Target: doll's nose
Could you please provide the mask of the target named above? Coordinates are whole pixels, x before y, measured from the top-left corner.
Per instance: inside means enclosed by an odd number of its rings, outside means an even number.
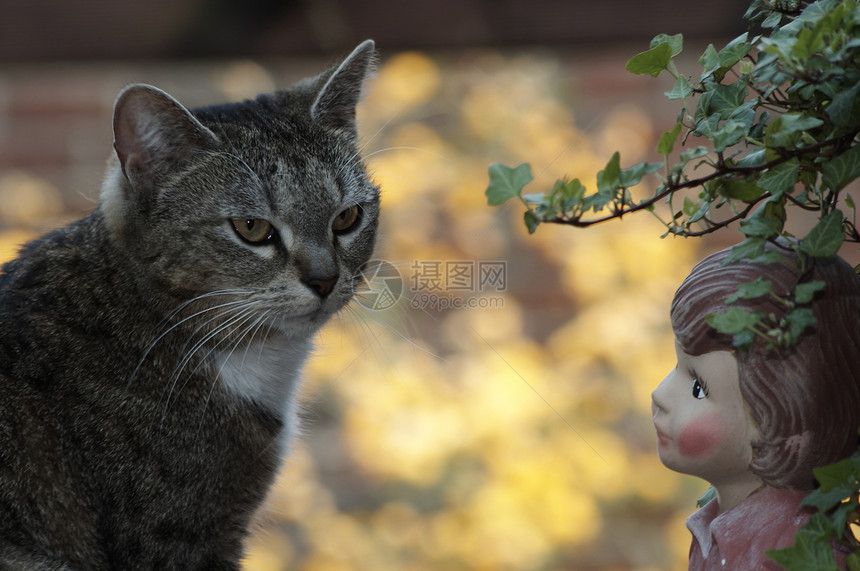
[[[652,417],[656,416],[660,412],[667,413],[665,394],[667,377],[652,391],[651,398]]]

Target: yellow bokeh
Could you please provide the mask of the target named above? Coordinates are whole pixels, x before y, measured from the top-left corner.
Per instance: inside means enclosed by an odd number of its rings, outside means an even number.
[[[392,110],[403,112],[408,108],[426,102],[436,94],[440,85],[440,71],[437,64],[430,58],[424,54],[417,52],[405,52],[392,56],[381,69],[371,87],[367,105],[371,107],[371,113],[379,109]],[[383,119],[388,120],[390,116]]]
[[[12,226],[44,228],[50,226],[63,211],[62,197],[58,189],[43,179],[21,172],[12,172],[0,176],[0,220]]]

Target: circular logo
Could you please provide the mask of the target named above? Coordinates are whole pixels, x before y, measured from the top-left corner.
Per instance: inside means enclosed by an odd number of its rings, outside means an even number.
[[[387,261],[381,260],[370,260],[361,266],[360,271],[364,278],[364,283],[356,288],[356,300],[360,305],[373,310],[384,310],[393,307],[403,294],[403,279],[396,267]]]

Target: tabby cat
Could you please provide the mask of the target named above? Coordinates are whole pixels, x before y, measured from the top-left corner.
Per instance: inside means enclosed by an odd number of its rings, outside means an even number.
[[[367,40],[339,65],[289,88],[244,102],[188,110],[169,95],[148,85],[131,85],[116,100],[113,123],[115,155],[109,164],[98,208],[88,216],[26,245],[0,276],[0,569],[87,570],[238,569],[250,520],[267,493],[296,422],[296,393],[302,366],[318,329],[350,300],[375,243],[380,191],[369,178],[359,154],[355,112],[363,83],[373,64],[374,43]]]

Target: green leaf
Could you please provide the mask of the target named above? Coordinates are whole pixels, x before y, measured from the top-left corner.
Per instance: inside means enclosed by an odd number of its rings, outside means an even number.
[[[693,88],[688,79],[684,75],[679,75],[672,90],[664,93],[667,98],[671,100],[677,100],[686,98],[693,93]]]
[[[671,153],[673,149],[682,128],[682,124],[678,122],[672,130],[664,132],[660,137],[657,148],[658,153],[667,156]]]
[[[839,191],[859,176],[860,176],[860,146],[855,145],[847,151],[829,161],[824,165],[822,173],[822,182],[828,188],[834,191]]]
[[[808,327],[814,326],[817,322],[811,309],[806,307],[796,308],[787,313],[784,318],[789,327],[789,333],[794,342],[798,341],[803,332]]]
[[[792,147],[800,136],[801,132],[810,130],[822,125],[823,121],[817,118],[809,116],[799,112],[792,112],[783,114],[772,121],[768,126],[765,132],[765,142],[767,146],[774,147]]]
[[[752,282],[748,282],[739,284],[735,293],[728,297],[725,301],[726,304],[731,304],[740,299],[748,300],[758,298],[768,294],[771,292],[772,283],[760,276]]]
[[[531,234],[535,232],[541,221],[538,218],[532,210],[526,210],[524,214],[524,221],[529,233]]]
[[[756,199],[764,193],[764,190],[755,183],[747,180],[736,181],[719,179],[716,183],[715,188],[717,193],[728,198],[745,201],[750,201]]]
[[[782,16],[781,12],[774,11],[761,23],[761,27],[766,28],[775,28],[779,26]]]
[[[713,44],[709,44],[701,57],[700,56],[699,63],[703,66],[704,71],[700,79],[702,82],[720,68],[719,56]],[[718,78],[719,81],[722,78]]]
[[[767,200],[751,215],[740,223],[740,229],[743,234],[748,237],[758,237],[768,239],[774,238],[781,233],[786,219],[785,204],[785,198],[782,193],[778,193]]]
[[[609,192],[621,186],[620,154],[616,151],[612,156],[604,169],[597,174],[597,182],[599,191]]]
[[[663,34],[659,34],[653,38],[649,46],[653,48],[661,44],[668,44],[671,49],[671,56],[673,57],[679,54],[683,48],[683,34],[669,35]]]
[[[490,206],[497,206],[504,203],[511,198],[519,197],[522,190],[533,178],[531,173],[531,169],[529,163],[524,163],[513,168],[500,164],[494,164],[489,167],[489,172],[490,182],[485,192]]]
[[[753,312],[737,307],[732,307],[721,313],[711,314],[706,316],[706,322],[720,332],[729,335],[734,335],[755,327],[761,320],[764,315],[760,312]]]
[[[699,508],[703,507],[712,500],[716,498],[716,491],[713,486],[709,486],[705,493],[697,500],[697,507]]]
[[[797,284],[794,289],[794,301],[798,304],[805,304],[811,302],[817,292],[825,287],[825,281],[817,280],[812,282]]]
[[[762,255],[767,241],[763,238],[755,237],[748,237],[740,243],[732,247],[730,254],[723,260],[722,265],[728,265],[744,259],[753,259]]]
[[[799,531],[795,534],[795,545],[782,549],[765,551],[765,555],[780,565],[793,571],[833,571],[838,570],[830,543],[826,541],[817,540]]]
[[[660,43],[654,47],[633,57],[627,62],[626,67],[627,71],[639,75],[650,75],[656,78],[662,71],[667,70],[673,54],[672,46],[668,43]]]
[[[706,119],[697,123],[695,131],[698,134],[711,140],[714,147],[714,151],[720,152],[733,145],[741,141],[748,132],[748,126],[741,122],[730,120],[723,121],[721,125],[719,115],[712,115]]]
[[[799,247],[800,251],[814,257],[824,257],[833,255],[837,253],[845,237],[842,228],[843,214],[838,210],[834,210],[821,218],[816,226],[802,239]]]
[[[846,559],[846,564],[848,571],[860,571],[860,551],[856,551],[849,554]]]
[[[620,185],[627,188],[637,185],[645,175],[652,174],[663,167],[663,163],[651,162],[640,162],[626,169],[621,170],[620,175]]]
[[[834,97],[826,109],[826,113],[835,124],[841,127],[848,127],[857,122],[860,111],[860,101],[857,96],[860,94],[860,81],[848,90],[840,90],[838,94]]]
[[[799,171],[799,160],[795,158],[770,168],[758,179],[758,185],[765,190],[775,193],[781,191],[789,191],[796,184]]]
[[[571,210],[577,205],[581,203],[585,193],[586,187],[577,178],[570,181],[557,181],[552,193],[552,204],[563,213]]]
[[[751,44],[747,42],[748,34],[744,33],[730,42],[724,49],[719,52],[718,57],[720,67],[725,68],[731,68],[749,53],[752,48]]]
[[[748,87],[742,83],[738,82],[730,85],[716,84],[712,84],[708,86],[709,90],[712,94],[708,109],[709,113],[714,113],[725,119],[732,115],[744,102],[748,93]]]
[[[688,223],[691,224],[697,222],[706,216],[709,211],[711,203],[707,200],[703,200],[700,204],[693,203],[697,208],[693,213],[689,215]]]
[[[858,475],[851,458],[845,458],[841,460],[823,467],[814,468],[813,473],[820,486],[821,491],[826,492],[839,488],[845,487],[845,484],[853,485],[856,480]]]
[[[684,151],[680,155],[680,159],[682,162],[686,162],[707,156],[709,153],[709,149],[704,146],[698,146],[694,148]]]

